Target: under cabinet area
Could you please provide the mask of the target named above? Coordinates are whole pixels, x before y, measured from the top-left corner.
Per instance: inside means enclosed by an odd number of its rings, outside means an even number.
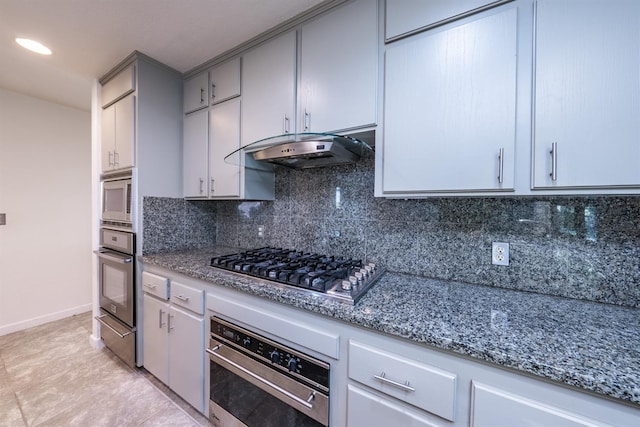
[[[384,195],[454,192],[492,192],[513,191],[516,141],[516,120],[517,42],[518,10],[510,4],[484,13],[440,29],[429,31],[389,46],[385,58],[384,117],[384,137],[382,151],[382,191]]]
[[[144,367],[157,378],[168,386],[201,413],[204,409],[204,337],[205,331],[203,314],[204,310],[204,292],[200,289],[193,288],[162,276],[144,271],[142,275],[143,289],[143,335]]]
[[[533,142],[533,189],[598,188],[640,187],[640,127],[637,122],[640,115],[640,3],[633,0],[575,2],[569,0],[538,0],[535,4],[535,80]]]

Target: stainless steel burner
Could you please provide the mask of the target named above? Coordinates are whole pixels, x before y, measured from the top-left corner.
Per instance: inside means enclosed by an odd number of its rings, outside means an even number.
[[[280,248],[265,247],[258,249],[232,254],[212,258],[210,266],[242,274],[272,281],[284,286],[302,291],[325,296],[334,299],[355,304],[364,294],[383,274],[384,270],[371,263],[365,265],[359,260],[328,256]]]

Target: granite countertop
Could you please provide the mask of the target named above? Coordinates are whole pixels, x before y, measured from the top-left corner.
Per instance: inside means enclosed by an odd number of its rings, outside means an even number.
[[[636,404],[640,404],[640,310],[611,305],[497,288],[436,280],[411,275],[387,272],[355,306],[320,298],[253,278],[216,269],[208,266],[212,256],[237,252],[233,249],[219,247],[203,250],[140,256],[142,262],[159,266],[188,276],[222,285],[374,330],[531,374]]]

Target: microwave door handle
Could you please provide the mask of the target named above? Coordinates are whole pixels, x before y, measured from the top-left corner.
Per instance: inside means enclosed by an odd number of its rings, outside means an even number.
[[[133,259],[132,257],[121,258],[116,256],[108,255],[108,252],[102,251],[98,251],[96,252],[99,257],[104,258],[108,260],[122,264],[132,263]]]

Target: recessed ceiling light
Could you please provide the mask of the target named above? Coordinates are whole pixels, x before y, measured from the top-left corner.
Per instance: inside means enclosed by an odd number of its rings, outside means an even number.
[[[15,38],[16,42],[25,48],[34,52],[45,55],[51,55],[52,51],[50,49],[38,42],[33,40],[22,38]]]

